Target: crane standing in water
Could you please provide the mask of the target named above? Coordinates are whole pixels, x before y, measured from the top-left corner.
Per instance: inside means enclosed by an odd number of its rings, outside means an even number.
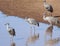
[[[35,34],[35,26],[38,26],[39,28],[39,21],[38,23],[35,19],[31,18],[27,18],[26,16],[25,21],[32,25],[34,25],[34,35],[32,36],[32,31],[31,29],[31,33],[30,36],[31,34],[30,38],[29,36],[26,42],[26,46],[28,46],[28,43],[34,43],[38,38],[39,40],[39,33],[37,34]],[[30,28],[32,29],[32,27]]]
[[[60,22],[57,17],[51,16],[46,16],[46,13],[43,13],[43,20],[48,21],[51,25],[54,24],[59,24]]]
[[[35,26],[38,26],[39,28],[39,21],[38,23],[35,19],[31,18],[25,17],[25,21],[32,25],[34,25],[34,35],[35,33]],[[31,28],[32,30],[32,27]]]
[[[16,34],[15,29],[9,26],[11,24],[7,23],[5,24],[7,28],[8,33],[9,31],[10,36],[12,39],[11,40],[13,41],[13,38]]]

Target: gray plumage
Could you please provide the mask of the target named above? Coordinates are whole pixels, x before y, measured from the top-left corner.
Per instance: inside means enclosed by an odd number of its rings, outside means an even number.
[[[52,34],[53,30],[53,25],[50,25],[47,29],[45,33],[48,34]]]
[[[53,12],[53,8],[52,5],[49,4],[45,1],[47,0],[43,0],[44,4],[44,6],[46,9],[48,11],[52,13]]]
[[[31,18],[25,18],[26,21],[30,24],[35,25],[39,27],[39,21],[38,23],[35,19]]]
[[[43,13],[43,20],[47,21],[51,24],[59,24],[60,22],[58,18],[56,17],[50,16],[46,16],[46,13]]]
[[[5,24],[7,27],[7,31],[8,31],[10,35],[14,37],[16,34],[15,29],[9,26],[11,24],[7,23]]]
[[[15,29],[11,28],[13,29],[10,28],[9,33],[10,35],[15,36],[16,34],[15,33]]]

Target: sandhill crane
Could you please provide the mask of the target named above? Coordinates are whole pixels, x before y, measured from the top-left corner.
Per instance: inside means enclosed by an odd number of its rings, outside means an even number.
[[[45,1],[47,0],[43,0],[44,4],[44,6],[48,12],[49,11],[51,14],[53,12],[53,8],[52,5],[49,4]]]
[[[50,36],[51,39],[52,37],[53,29],[53,25],[50,25],[45,32],[45,39],[46,41],[46,36]]]
[[[35,19],[31,18],[25,17],[25,19],[29,24],[38,26],[39,28],[39,21],[38,23]]]
[[[57,38],[51,39],[45,42],[45,46],[53,46],[60,42],[60,38],[59,37]]]
[[[12,39],[10,40],[13,40],[13,37],[16,35],[15,30],[15,29],[9,26],[11,24],[7,23],[5,24],[7,28],[8,33],[9,31],[10,36]]]
[[[59,24],[60,22],[57,17],[50,16],[46,16],[46,13],[43,13],[43,20],[47,21],[51,24]]]
[[[39,34],[35,34],[35,35],[28,37],[27,41],[26,42],[26,46],[28,46],[29,43],[32,43],[37,42],[35,41],[39,39]]]
[[[38,23],[35,19],[31,18],[25,17],[25,21],[32,25],[38,26],[39,28],[39,21]],[[34,28],[34,33],[35,31],[35,26]],[[31,28],[32,28],[32,27],[31,26]]]

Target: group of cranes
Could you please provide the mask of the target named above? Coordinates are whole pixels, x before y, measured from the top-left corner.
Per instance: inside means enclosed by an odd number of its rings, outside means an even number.
[[[59,24],[60,22],[57,17],[53,17],[52,15],[53,11],[53,9],[52,5],[49,4],[45,1],[47,0],[43,0],[44,6],[45,10],[46,9],[45,13],[43,13],[43,20],[47,21],[51,24],[56,23],[54,24]],[[51,13],[50,16],[46,16],[46,11],[50,12]]]
[[[60,41],[60,39],[52,39],[52,34],[53,34],[53,24],[52,23],[50,23],[50,26],[46,30],[44,35],[45,35],[45,46],[50,46],[50,45],[52,46],[53,45],[57,43]],[[28,37],[27,41],[26,41],[26,46],[28,46],[29,43],[34,43],[36,40],[39,39],[39,34],[38,35],[35,34],[32,36],[32,34],[31,35],[30,37]],[[28,22],[29,24],[34,25],[39,27],[39,22],[36,21],[35,19],[32,18],[25,18],[26,22]],[[50,36],[51,39],[50,39],[48,41],[46,39],[47,38],[46,36]],[[53,22],[57,21],[56,22],[59,23],[57,22],[58,20],[56,18],[54,18],[55,20]],[[48,22],[51,22],[48,19],[49,19],[49,17],[46,18],[48,20]],[[44,13],[45,14],[45,13]],[[52,18],[52,17],[51,17]],[[44,19],[44,18],[43,18]],[[52,20],[52,19],[51,19]],[[35,31],[34,32],[35,32]],[[32,32],[31,33],[32,33]],[[58,41],[59,40],[59,41]]]
[[[46,11],[44,12],[42,16],[43,16],[43,20],[46,21],[47,21],[51,24],[50,25],[45,32],[45,38],[47,35],[51,35],[50,36],[52,39],[53,27],[53,23],[57,24],[60,23],[60,22],[57,17],[55,17],[51,16],[53,12],[53,8],[52,5],[49,4],[45,1],[47,0],[43,0],[44,6],[47,11],[51,13],[50,16],[46,16]],[[37,40],[39,37],[39,33],[37,36],[35,33],[35,26],[39,27],[39,22],[32,18],[26,17],[25,16],[25,21],[32,25],[35,25],[33,26],[34,30],[34,35],[33,36],[31,35],[32,36],[28,38],[27,43],[29,42],[33,42]],[[9,33],[12,39],[11,39],[13,42],[13,37],[16,36],[16,33],[14,28],[9,26],[11,25],[8,23],[4,24],[6,25],[7,30]],[[32,27],[31,28],[32,30]],[[32,34],[32,31],[31,32]]]
[[[46,31],[47,34],[51,34],[50,35],[52,38],[52,34],[53,30],[52,32],[53,28],[53,24],[59,24],[60,22],[58,18],[53,16],[52,17],[53,9],[52,5],[49,4],[45,1],[47,0],[43,0],[44,6],[44,8],[47,10],[43,13],[42,17],[43,15],[43,20],[46,21],[48,21],[51,26],[48,27]],[[47,15],[46,12],[47,11],[51,13],[50,16],[45,16]]]
[[[9,33],[13,41],[13,38],[16,34],[15,29],[12,27],[11,27],[9,23],[6,23],[5,25],[7,29],[7,30]],[[28,43],[32,43],[33,42],[34,43],[38,38],[39,40],[39,34],[36,35],[35,33],[32,37],[32,35],[29,37],[28,38],[26,44],[26,46],[28,46]],[[53,28],[53,25],[50,25],[45,32],[45,35],[50,35],[51,39],[52,37],[53,30],[52,32]],[[39,22],[38,24],[36,20],[32,18],[33,21],[29,24],[38,25],[36,26],[40,27],[38,26]],[[14,46],[16,44],[13,43],[12,45]],[[55,40],[52,40],[52,44],[54,41]],[[31,18],[30,17],[30,19],[31,19]],[[28,22],[28,21],[27,20],[27,22]],[[29,20],[29,22],[30,22],[30,21]],[[33,22],[33,23],[32,24],[32,22]],[[35,21],[35,24],[34,23]],[[47,44],[48,44],[48,43],[47,42]],[[50,44],[50,43],[49,42],[49,44]]]
[[[14,28],[10,26],[10,23],[5,23],[7,24],[3,24],[5,25],[8,32],[10,36],[12,43],[13,41],[14,36],[16,36],[16,32]],[[27,18],[26,16],[25,21],[26,21],[32,25],[35,25],[39,27],[39,21],[38,23],[35,19],[31,18]],[[37,35],[35,35],[35,26],[34,28],[34,35],[33,37],[32,35],[33,39],[37,39],[38,36],[39,38],[39,34]],[[32,27],[31,28],[32,30]],[[31,32],[32,32],[32,31],[31,30]],[[32,39],[32,38],[31,37],[31,39]]]
[[[60,22],[58,18],[53,16],[52,17],[53,9],[52,5],[49,4],[45,1],[47,0],[43,0],[44,6],[44,7],[46,10],[43,14],[43,19],[44,21],[48,21],[50,25],[45,32],[45,44],[46,42],[45,46],[53,46],[53,44],[56,44],[59,40],[60,42],[60,39],[55,40],[57,39],[52,40],[54,39],[52,39],[53,29],[53,24],[59,24]],[[46,39],[46,35],[50,35],[51,39],[47,41]],[[46,11],[50,13],[49,15],[51,16],[46,16]]]
[[[45,32],[45,38],[46,36],[46,35],[50,35],[51,39],[52,38],[53,28],[53,24],[59,24],[60,23],[57,17],[52,16],[53,10],[53,9],[52,5],[49,4],[45,1],[47,0],[43,0],[44,6],[44,7],[50,14],[49,15],[51,16],[46,16],[46,10],[43,14],[43,20],[47,21],[51,24],[50,25]],[[25,20],[30,24],[33,25],[37,25],[39,28],[39,21],[38,23],[35,19],[31,18],[27,18],[26,16]],[[35,31],[34,30],[34,32],[35,32]],[[31,40],[31,39],[30,38],[30,40]]]

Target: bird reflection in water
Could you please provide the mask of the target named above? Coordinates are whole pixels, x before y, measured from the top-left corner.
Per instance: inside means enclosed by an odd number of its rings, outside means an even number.
[[[48,35],[50,39],[51,38],[52,38],[53,29],[53,25],[50,25],[45,32],[45,41],[47,38]]]
[[[49,41],[45,41],[45,46],[53,46],[60,42],[60,37],[57,38],[48,40]]]
[[[10,46],[16,46],[15,42],[10,42]]]
[[[39,34],[35,34],[35,35],[28,37],[27,41],[26,42],[26,46],[28,46],[29,43],[32,43],[37,42],[35,41],[39,39]]]

